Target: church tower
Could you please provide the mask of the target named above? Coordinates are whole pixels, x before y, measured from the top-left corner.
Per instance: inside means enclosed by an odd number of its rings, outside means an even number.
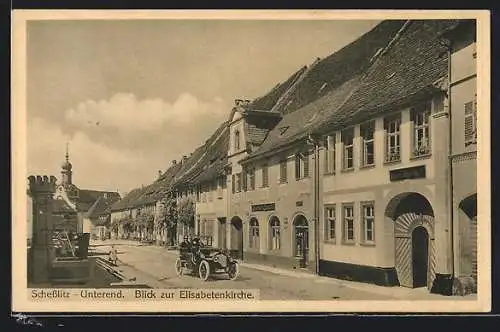
[[[62,177],[61,184],[64,186],[68,186],[72,185],[72,165],[69,161],[68,144],[66,144],[66,153],[65,160],[62,165],[62,168],[61,173]]]

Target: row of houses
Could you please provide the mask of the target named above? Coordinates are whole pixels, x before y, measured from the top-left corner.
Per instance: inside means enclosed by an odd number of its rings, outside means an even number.
[[[211,245],[229,249],[243,260],[292,269],[301,269],[323,275],[390,286],[426,287],[433,292],[445,294],[475,292],[477,283],[476,166],[477,142],[476,70],[476,21],[464,20],[385,20],[355,41],[329,56],[300,69],[265,95],[253,100],[237,99],[227,118],[205,143],[180,161],[175,162],[150,185],[132,191],[109,209],[117,236],[132,236],[159,242],[167,242],[169,228],[177,237],[189,232],[202,236]],[[169,224],[165,206],[175,206],[185,214],[176,229],[160,226]],[[142,222],[131,222],[146,214]]]

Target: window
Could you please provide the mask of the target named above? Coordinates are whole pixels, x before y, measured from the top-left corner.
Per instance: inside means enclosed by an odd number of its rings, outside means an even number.
[[[385,162],[393,162],[400,161],[400,133],[401,115],[397,114],[396,116],[388,117],[384,119],[384,126],[386,142],[385,151]]]
[[[239,151],[240,149],[240,132],[237,130],[236,129],[234,136],[234,144],[235,152]]]
[[[475,96],[474,101],[465,103],[464,107],[465,109],[465,120],[464,124],[465,142],[466,147],[472,144],[477,144],[477,101]]]
[[[249,186],[249,190],[255,190],[255,168],[250,168],[248,171],[248,178]]]
[[[298,153],[295,157],[295,177],[297,180],[305,178],[309,176],[309,157],[307,152],[305,153]]]
[[[279,250],[280,248],[280,222],[278,218],[276,217],[272,217],[270,221],[270,231],[271,229],[270,238],[271,242],[270,247],[271,250]]]
[[[231,178],[232,182],[231,180],[232,184],[232,193],[234,194],[236,192],[236,188],[235,181],[236,183],[236,178],[235,174],[232,174],[232,180]]]
[[[241,173],[237,173],[236,176],[236,192],[241,192],[242,186],[242,175]]]
[[[371,122],[365,123],[360,125],[360,132],[362,140],[362,165],[367,166],[374,165],[375,162],[374,157],[374,121],[369,121]]]
[[[353,146],[354,140],[354,128],[350,128],[345,130],[341,132],[341,136],[343,147],[343,165],[342,165],[344,170],[352,169],[354,166]]]
[[[325,174],[333,174],[335,171],[335,150],[336,138],[334,133],[333,135],[329,136],[326,137],[325,142]]]
[[[262,168],[262,187],[268,187],[269,185],[269,174],[268,165],[263,165]]]
[[[249,227],[249,247],[254,249],[258,249],[259,247],[259,224],[257,220],[258,219],[253,218],[250,220]]]
[[[242,170],[244,171],[240,174],[241,176],[241,182],[242,190],[246,192],[247,190],[247,179],[246,170]]]
[[[200,202],[201,198],[201,190],[199,186],[198,186],[196,190],[196,201],[199,202]]]
[[[280,162],[280,183],[286,183],[287,181],[287,160],[285,159]]]
[[[216,186],[217,194],[217,198],[222,198],[223,192],[223,187],[224,181],[223,177],[219,177],[217,180]]]
[[[374,243],[375,238],[374,237],[374,207],[373,203],[367,203],[362,206],[362,213],[363,219],[362,223],[363,227],[363,239],[365,243]]]
[[[336,210],[334,206],[332,207],[326,207],[325,210],[325,214],[326,228],[325,237],[327,241],[335,241],[336,237]]]
[[[430,153],[430,134],[429,127],[430,107],[430,103],[425,103],[413,109],[412,108],[411,117],[413,125],[413,157],[417,157],[427,155]]]
[[[354,209],[352,204],[348,204],[350,205],[345,205],[343,208],[343,238],[344,242],[349,243],[355,242],[354,241]]]

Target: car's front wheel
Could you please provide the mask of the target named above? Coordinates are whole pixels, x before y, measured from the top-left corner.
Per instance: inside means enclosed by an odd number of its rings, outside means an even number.
[[[201,279],[204,281],[208,280],[208,279],[210,275],[210,268],[209,264],[206,260],[202,260],[200,263],[199,268],[198,270],[200,279]]]

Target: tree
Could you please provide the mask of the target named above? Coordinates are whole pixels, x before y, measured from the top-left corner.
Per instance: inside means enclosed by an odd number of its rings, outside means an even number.
[[[174,237],[176,233],[178,217],[177,208],[177,203],[175,198],[170,192],[160,200],[159,210],[158,217],[159,224],[163,225],[167,229],[167,233],[168,241],[169,245],[174,245]]]
[[[195,205],[193,199],[189,196],[187,197],[181,198],[179,202],[178,212],[179,216],[179,222],[185,225],[189,228],[194,228],[195,210]]]

